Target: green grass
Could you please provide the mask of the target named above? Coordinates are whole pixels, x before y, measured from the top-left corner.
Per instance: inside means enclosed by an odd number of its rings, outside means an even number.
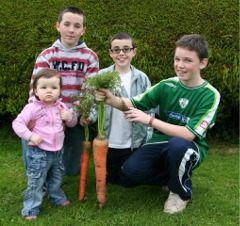
[[[9,138],[8,143],[1,140],[0,147],[0,219],[0,225],[6,226],[13,225],[36,225],[48,226],[63,225],[69,226],[73,225],[94,226],[118,226],[122,225],[127,226],[149,226],[212,225],[239,225],[239,163],[238,144],[226,145],[219,142],[211,142],[212,147],[207,159],[193,174],[193,198],[184,212],[174,215],[170,215],[162,213],[164,202],[169,195],[158,187],[150,186],[141,186],[129,189],[107,184],[107,201],[104,209],[99,209],[96,196],[95,187],[95,176],[94,171],[93,160],[91,157],[86,190],[86,198],[84,202],[78,202],[79,176],[65,177],[63,183],[63,188],[68,198],[71,202],[71,205],[67,207],[56,207],[49,203],[46,197],[44,198],[40,215],[36,221],[27,222],[21,215],[23,196],[27,181],[25,174],[21,156],[21,147],[20,140]]]

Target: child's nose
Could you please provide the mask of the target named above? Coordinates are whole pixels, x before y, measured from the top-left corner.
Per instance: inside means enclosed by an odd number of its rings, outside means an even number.
[[[74,32],[74,27],[73,26],[69,26],[69,30],[70,32]]]
[[[183,61],[179,61],[178,63],[178,67],[182,68],[183,67],[184,67]]]

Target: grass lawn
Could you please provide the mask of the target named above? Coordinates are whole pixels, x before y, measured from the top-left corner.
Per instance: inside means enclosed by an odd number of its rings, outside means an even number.
[[[238,144],[223,144],[219,141],[210,143],[211,149],[205,163],[193,173],[193,198],[184,212],[173,215],[169,215],[162,212],[164,203],[168,195],[158,187],[150,186],[141,186],[133,188],[124,188],[112,185],[107,185],[107,201],[104,209],[99,209],[96,196],[95,187],[95,176],[94,172],[93,159],[91,158],[88,174],[88,178],[86,190],[86,198],[84,202],[78,202],[79,176],[65,177],[63,183],[63,188],[68,198],[71,202],[71,205],[66,207],[56,207],[49,203],[46,197],[44,198],[40,215],[37,220],[27,222],[21,215],[23,196],[27,181],[25,174],[21,156],[21,144],[19,139],[9,140],[0,140],[0,225],[6,226],[24,225],[51,226],[60,225],[73,226],[77,225],[90,226],[151,226],[210,225],[239,225],[239,153]]]

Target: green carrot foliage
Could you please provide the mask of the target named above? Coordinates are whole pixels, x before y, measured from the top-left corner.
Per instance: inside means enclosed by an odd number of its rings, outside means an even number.
[[[99,88],[103,88],[107,89],[111,92],[117,95],[121,94],[120,93],[121,81],[121,79],[118,72],[112,71],[107,71],[98,74],[92,77],[87,80],[87,85],[91,86],[94,90],[99,90]],[[102,101],[98,103],[98,138],[101,139],[105,139],[104,130],[104,117],[105,115],[104,102]]]
[[[108,71],[100,73],[92,77],[87,80],[87,85],[94,87],[95,90],[99,90],[97,89],[102,88],[108,89],[111,92],[115,94],[119,94],[119,89],[121,86],[121,79],[118,72],[114,71]]]
[[[81,95],[79,96],[74,96],[73,98],[75,102],[75,106],[74,109],[77,113],[77,114],[82,116],[86,119],[88,118],[94,106],[94,95],[91,93],[93,92],[91,89],[83,88],[81,90]],[[89,141],[89,129],[88,124],[85,124],[84,129],[85,137],[85,141]]]

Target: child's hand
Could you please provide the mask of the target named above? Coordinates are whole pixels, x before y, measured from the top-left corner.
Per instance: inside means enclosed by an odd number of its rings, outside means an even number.
[[[83,117],[81,117],[80,119],[80,123],[83,127],[84,126],[87,124],[91,123],[92,119],[91,117],[86,118],[86,119]]]
[[[70,121],[72,118],[72,113],[71,113],[66,110],[62,108],[60,108],[60,116],[63,121]]]
[[[35,126],[35,122],[36,123],[34,120],[30,120],[27,126],[27,127],[31,132],[32,130]]]
[[[130,109],[129,107],[129,110],[124,112],[125,116],[126,119],[130,122],[140,122],[146,125],[148,125],[151,118],[151,116],[150,116],[144,112],[135,108],[131,107]]]
[[[29,138],[29,142],[30,141],[35,145],[39,145],[42,141],[42,137],[36,134],[34,134]]]

